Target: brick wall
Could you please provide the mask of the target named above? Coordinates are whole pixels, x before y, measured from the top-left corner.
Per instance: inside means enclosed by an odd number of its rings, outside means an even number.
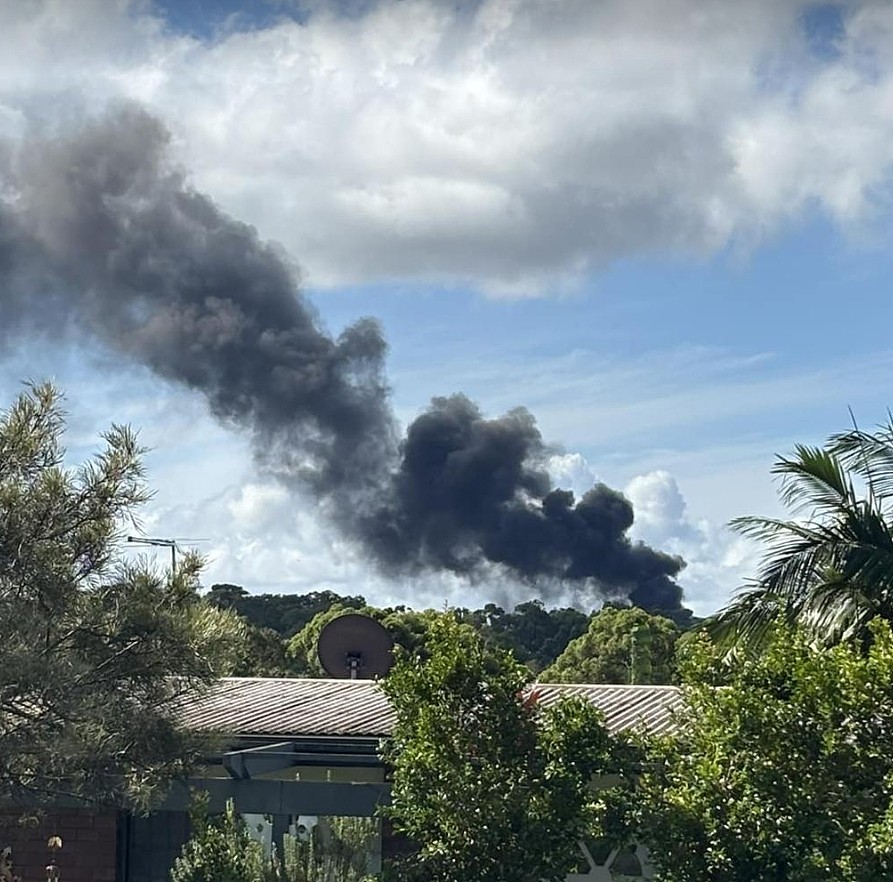
[[[46,882],[46,868],[51,856],[47,846],[48,837],[55,835],[62,837],[63,847],[56,854],[60,882],[116,882],[117,814],[113,811],[93,811],[85,809],[48,811],[36,818],[26,817],[18,810],[0,811],[0,848],[11,846],[14,872],[25,882]]]

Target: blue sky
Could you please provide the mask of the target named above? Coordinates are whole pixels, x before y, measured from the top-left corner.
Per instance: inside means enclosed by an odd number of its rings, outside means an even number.
[[[753,570],[759,551],[724,528],[735,515],[780,511],[769,472],[774,456],[847,426],[849,407],[864,426],[883,420],[890,401],[890,173],[893,156],[893,12],[886,2],[846,4],[651,2],[488,0],[462,6],[431,0],[355,4],[170,0],[153,4],[37,0],[24,11],[0,10],[0,135],[12,146],[32,132],[88,118],[122,97],[143,104],[172,131],[171,152],[193,184],[280,246],[301,269],[307,294],[333,333],[362,315],[378,316],[390,342],[388,369],[397,415],[407,422],[434,396],[463,390],[490,415],[527,405],[556,451],[553,477],[581,492],[595,478],[626,491],[637,508],[635,535],[690,561],[681,583],[698,613],[720,607]],[[0,393],[8,401],[24,377],[53,375],[69,394],[72,457],[89,452],[101,427],[116,419],[141,425],[157,496],[146,512],[148,532],[207,539],[208,581],[233,581],[255,590],[349,589],[381,602],[472,603],[507,594],[446,577],[394,581],[378,575],[312,508],[256,473],[245,439],[211,421],[203,402],[137,366],[120,366],[92,340],[49,342],[22,337],[8,344],[0,368]]]
[[[254,0],[250,2],[243,0],[163,0],[153,5],[171,31],[192,36],[202,40],[213,39],[221,33],[238,29],[252,30],[271,26],[285,16],[299,21],[305,18],[299,5],[275,0]]]

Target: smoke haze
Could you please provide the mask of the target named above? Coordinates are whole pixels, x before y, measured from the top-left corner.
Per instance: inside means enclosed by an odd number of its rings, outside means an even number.
[[[278,248],[261,241],[254,229],[227,216],[207,197],[193,190],[167,159],[168,134],[157,120],[134,106],[124,106],[64,137],[33,139],[2,153],[3,197],[0,206],[0,333],[90,334],[124,356],[203,395],[216,419],[249,432],[259,464],[289,485],[313,494],[325,514],[387,573],[445,569],[478,578],[497,565],[546,595],[569,583],[590,588],[595,596],[627,597],[639,606],[679,610],[682,592],[675,580],[683,562],[628,539],[633,507],[620,493],[598,484],[577,501],[570,492],[552,488],[544,463],[549,453],[531,415],[522,408],[489,420],[463,395],[435,399],[400,440],[390,405],[384,367],[387,345],[377,321],[362,318],[333,339],[301,294],[297,271]]]

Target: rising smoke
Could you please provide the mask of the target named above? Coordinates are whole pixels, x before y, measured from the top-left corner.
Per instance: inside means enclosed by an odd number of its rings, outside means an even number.
[[[277,248],[260,240],[255,230],[227,216],[207,197],[194,191],[167,158],[168,137],[161,123],[139,109],[127,105],[65,137],[33,139],[3,153],[0,229],[0,331],[88,334],[165,378],[201,392],[216,418],[250,433],[258,461],[279,478],[314,495],[326,515],[389,573],[445,568],[477,579],[499,566],[544,594],[585,586],[601,596],[624,596],[643,607],[679,610],[682,592],[674,579],[682,567],[681,560],[628,540],[633,508],[620,493],[598,484],[576,502],[571,492],[552,488],[544,466],[548,452],[532,416],[523,408],[489,420],[463,395],[435,399],[399,440],[383,370],[387,346],[377,321],[362,318],[333,340],[300,293],[296,270]]]

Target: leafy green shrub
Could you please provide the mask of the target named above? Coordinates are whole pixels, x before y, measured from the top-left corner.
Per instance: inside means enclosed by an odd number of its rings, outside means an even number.
[[[223,815],[209,819],[206,812],[206,803],[193,810],[192,818],[195,831],[191,839],[186,843],[171,872],[171,882],[270,882],[274,877],[273,867],[265,856],[263,846],[252,838],[244,820],[235,810],[232,800],[229,800]]]
[[[358,817],[332,817],[323,820],[315,827],[306,842],[290,835],[284,838],[280,873],[284,874],[283,882],[361,882],[368,877],[368,855],[377,831],[377,823],[374,819]]]
[[[245,821],[236,811],[231,799],[227,804],[225,814],[209,818],[207,811],[207,794],[197,796],[191,812],[194,835],[184,846],[171,872],[171,882],[361,882],[368,878],[368,857],[378,831],[378,822],[371,818],[337,817],[321,818],[306,841],[291,835],[284,836],[281,854],[268,855],[262,844],[253,838]]]

